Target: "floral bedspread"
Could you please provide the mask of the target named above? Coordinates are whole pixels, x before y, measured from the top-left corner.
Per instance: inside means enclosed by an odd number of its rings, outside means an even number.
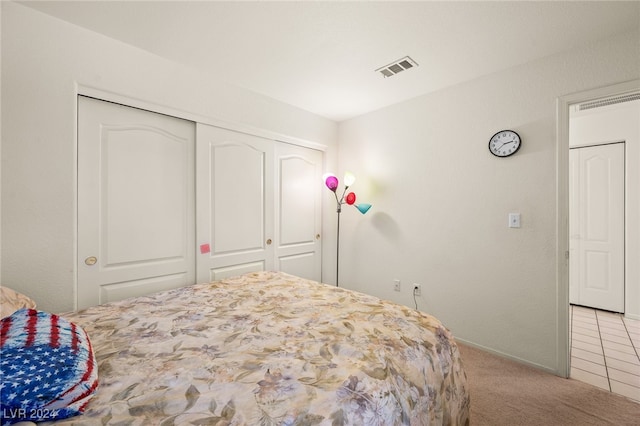
[[[65,316],[83,327],[90,337],[97,358],[100,384],[84,415],[56,423],[90,425],[217,425],[466,425],[469,418],[468,386],[458,350],[449,331],[434,317],[372,296],[307,280],[278,272],[258,272],[207,284],[200,284],[91,308]]]

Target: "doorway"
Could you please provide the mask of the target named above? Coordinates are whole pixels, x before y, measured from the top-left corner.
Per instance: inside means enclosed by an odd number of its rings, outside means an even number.
[[[569,291],[571,259],[570,252],[570,211],[569,206],[570,160],[570,138],[576,136],[571,117],[571,109],[587,103],[589,108],[608,107],[608,105],[636,103],[636,108],[615,126],[606,137],[599,134],[602,129],[592,129],[591,136],[600,138],[600,144],[625,141],[625,168],[626,176],[625,197],[625,262],[624,273],[626,282],[624,307],[625,318],[640,319],[640,265],[630,260],[640,257],[639,221],[640,213],[640,171],[638,166],[640,161],[640,79],[587,91],[558,98],[557,171],[557,192],[558,196],[557,213],[557,239],[558,327],[557,331],[558,345],[558,374],[569,377],[571,365],[570,355],[570,304]],[[620,130],[626,128],[628,135],[620,135]],[[626,127],[620,123],[632,120]]]

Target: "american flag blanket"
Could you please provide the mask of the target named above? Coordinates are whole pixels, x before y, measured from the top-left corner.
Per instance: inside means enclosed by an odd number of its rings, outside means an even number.
[[[97,364],[88,336],[82,328],[56,315],[32,309],[20,309],[12,315],[1,320],[0,329],[0,419],[2,426],[26,420],[35,421],[48,421],[66,418],[82,413],[98,386]]]

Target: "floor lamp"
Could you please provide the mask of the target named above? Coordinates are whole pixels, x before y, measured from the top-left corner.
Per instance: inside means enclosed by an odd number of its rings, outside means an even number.
[[[355,177],[351,172],[346,172],[344,178],[344,189],[340,198],[338,198],[337,191],[339,184],[339,180],[334,174],[330,173],[325,174],[323,177],[325,184],[334,194],[337,205],[337,226],[336,249],[336,287],[339,287],[339,246],[340,224],[340,216],[343,204],[353,205],[359,211],[364,215],[371,208],[371,204],[362,203],[355,205],[356,197],[355,193],[351,192],[347,193],[347,189],[355,182]]]

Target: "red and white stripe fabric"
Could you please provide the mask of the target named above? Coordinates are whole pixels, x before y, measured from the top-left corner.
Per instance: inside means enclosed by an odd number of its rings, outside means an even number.
[[[88,336],[82,328],[57,315],[32,309],[22,309],[0,321],[0,420],[3,426],[24,420],[36,421],[61,419],[82,413],[98,386],[97,362]]]

